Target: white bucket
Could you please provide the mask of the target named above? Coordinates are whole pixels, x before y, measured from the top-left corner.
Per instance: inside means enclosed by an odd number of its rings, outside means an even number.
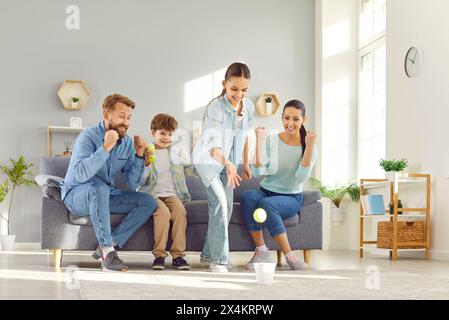
[[[273,282],[274,275],[276,266],[276,263],[254,263],[254,265],[256,273],[256,280],[258,284],[272,284]]]
[[[14,249],[15,237],[17,236],[13,235],[0,235],[0,246],[2,251],[13,251]]]

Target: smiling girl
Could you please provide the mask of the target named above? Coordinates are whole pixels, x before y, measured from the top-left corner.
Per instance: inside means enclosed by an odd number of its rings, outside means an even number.
[[[249,190],[242,193],[241,200],[241,206],[244,219],[256,247],[254,255],[247,265],[248,269],[254,269],[254,263],[263,262],[274,262],[264,241],[262,230],[262,225],[256,222],[253,217],[253,212],[258,208],[264,209],[268,215],[265,224],[271,235],[285,255],[286,261],[292,270],[301,270],[307,268],[306,264],[298,259],[291,249],[283,221],[297,215],[303,206],[303,183],[310,175],[316,154],[315,149],[316,134],[305,129],[306,112],[304,104],[298,100],[292,100],[285,105],[282,116],[282,121],[284,130],[282,133],[266,137],[266,130],[260,127],[256,129],[255,175],[265,175],[260,185],[260,190]],[[262,149],[265,149],[266,156],[262,156]]]
[[[249,165],[247,140],[249,131],[254,118],[254,104],[246,97],[251,76],[249,68],[244,63],[235,63],[228,67],[223,82],[223,91],[221,95],[210,102],[205,111],[201,136],[193,151],[197,171],[207,189],[208,197],[209,218],[208,229],[204,246],[201,255],[201,262],[209,264],[211,272],[227,272],[230,264],[229,257],[228,225],[232,214],[233,196],[233,189],[237,187],[242,179],[237,172],[238,165],[243,161],[243,179],[252,179],[251,169]]]

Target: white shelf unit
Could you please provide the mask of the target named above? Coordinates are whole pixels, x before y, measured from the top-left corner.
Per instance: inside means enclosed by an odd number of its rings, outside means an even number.
[[[74,134],[78,134],[83,130],[86,128],[63,127],[65,126],[48,126],[46,130],[47,130],[47,155],[48,157],[52,156],[52,135],[53,133]]]

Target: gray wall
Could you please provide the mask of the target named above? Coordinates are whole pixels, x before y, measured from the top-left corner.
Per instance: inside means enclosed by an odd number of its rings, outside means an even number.
[[[101,101],[110,93],[118,92],[130,96],[137,104],[129,134],[147,134],[148,120],[161,111],[170,113],[179,119],[182,127],[190,129],[193,121],[201,119],[204,107],[188,113],[184,112],[184,83],[226,67],[234,61],[244,61],[250,66],[253,76],[249,96],[254,102],[261,92],[276,92],[283,103],[292,98],[301,98],[309,107],[310,127],[314,122],[314,0],[213,0],[165,1],[121,0],[117,1],[95,0],[62,1],[48,0],[33,1],[25,0],[12,1],[0,0],[0,79],[2,131],[0,163],[22,154],[37,167],[38,159],[46,153],[45,129],[47,125],[69,125],[69,118],[75,116],[82,117],[84,126],[95,125],[101,118]],[[18,243],[40,241],[40,190],[36,187],[19,189],[13,209],[12,233],[16,234]],[[68,111],[63,109],[56,95],[57,90],[64,79],[84,79],[92,92],[92,98],[84,111]],[[65,28],[65,7],[71,4],[79,5],[81,12],[81,30],[71,32]],[[276,128],[280,125],[280,111],[275,117],[258,119],[260,123],[270,128]],[[54,148],[63,150],[61,138]],[[5,205],[1,204],[0,209],[4,213]]]

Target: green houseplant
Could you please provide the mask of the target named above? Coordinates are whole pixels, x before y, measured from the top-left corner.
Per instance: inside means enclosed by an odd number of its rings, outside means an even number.
[[[79,100],[81,100],[77,97],[72,97],[71,102],[72,109],[73,108],[77,108],[78,106]]]
[[[395,174],[398,172],[402,171],[406,169],[408,165],[408,163],[406,159],[396,160],[392,160],[380,159],[379,163],[380,167],[384,169],[386,173],[387,179],[394,182]]]
[[[7,179],[1,188],[0,200],[4,200],[5,197],[9,190],[11,190],[11,193],[6,217],[1,216],[2,220],[4,220],[7,224],[7,234],[2,236],[2,249],[5,250],[5,247],[12,248],[15,239],[15,235],[10,235],[10,222],[12,203],[13,205],[14,194],[17,188],[24,185],[24,186],[35,185],[34,181],[30,179],[32,175],[31,169],[33,166],[33,164],[27,164],[23,156],[21,156],[16,159],[10,159],[10,165],[1,165],[0,168],[1,172],[7,176]],[[12,184],[10,189],[9,184]],[[2,197],[1,194],[5,194]]]
[[[334,222],[344,222],[344,211],[341,207],[341,203],[347,194],[353,200],[351,201],[358,202],[360,199],[360,187],[352,183],[348,183],[343,185],[334,186],[332,187],[323,185],[320,180],[312,177],[309,180],[313,188],[319,191],[322,195],[324,197],[332,201],[335,206],[331,208],[332,218]]]

